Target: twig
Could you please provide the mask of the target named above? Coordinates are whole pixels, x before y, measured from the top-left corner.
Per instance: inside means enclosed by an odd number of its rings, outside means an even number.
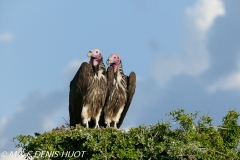
[[[201,128],[214,128],[225,129],[229,129],[227,128],[215,126],[207,126],[209,127],[205,126],[203,127],[198,127]]]
[[[152,140],[153,139],[157,136],[158,132],[153,136],[151,133]]]
[[[198,148],[201,149],[213,152],[223,155],[227,157],[231,157],[219,151],[212,150],[207,148]],[[193,158],[196,156],[192,155],[186,155],[180,154],[182,155],[178,155],[176,156],[183,157],[188,157]]]
[[[230,128],[219,127],[215,126],[213,127],[221,129],[226,129],[226,130]]]
[[[66,124],[69,128],[70,127],[69,123],[63,118],[65,117],[61,117],[65,120],[65,126]]]
[[[215,152],[225,156],[229,157],[229,156],[219,151],[212,150],[207,148],[201,148],[199,149],[204,149],[208,151]]]

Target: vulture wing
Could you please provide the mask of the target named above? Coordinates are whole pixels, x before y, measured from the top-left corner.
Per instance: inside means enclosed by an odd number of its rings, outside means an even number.
[[[91,78],[91,66],[87,62],[83,62],[73,79],[70,83],[69,103],[69,108],[70,122],[70,126],[76,126],[76,124],[80,124],[83,125],[82,123],[81,116],[82,108],[84,101],[83,99],[86,92],[88,88],[89,82]]]
[[[108,100],[108,96],[109,97],[113,87],[114,75],[113,67],[111,66],[109,66],[107,70],[107,88],[106,101]],[[99,121],[99,125],[102,126],[106,127],[104,116],[104,107],[102,110],[101,116]]]
[[[133,96],[135,92],[136,84],[136,74],[133,72],[131,72],[129,76],[126,76],[127,80],[127,101],[125,106],[118,123],[117,124],[117,128],[121,128],[120,127],[123,121],[128,110],[132,100]]]

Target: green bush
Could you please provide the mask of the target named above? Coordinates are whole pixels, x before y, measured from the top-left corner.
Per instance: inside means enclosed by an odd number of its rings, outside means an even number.
[[[160,122],[155,125],[145,126],[143,125],[136,128],[131,128],[127,131],[110,128],[88,129],[78,125],[76,128],[71,128],[64,126],[54,129],[50,132],[46,132],[42,134],[36,133],[34,136],[30,135],[19,135],[13,139],[19,141],[16,145],[17,148],[21,148],[27,159],[33,158],[38,159],[90,159],[142,159],[161,160],[193,159],[204,160],[209,159],[214,160],[239,159],[240,153],[239,145],[240,135],[240,129],[238,125],[238,118],[240,114],[234,110],[229,111],[225,117],[223,117],[223,124],[220,126],[212,126],[212,119],[208,116],[203,116],[197,119],[198,112],[189,114],[185,113],[183,109],[180,109],[169,112],[168,116],[172,116],[173,121],[177,123],[178,128],[172,130],[169,122]]]

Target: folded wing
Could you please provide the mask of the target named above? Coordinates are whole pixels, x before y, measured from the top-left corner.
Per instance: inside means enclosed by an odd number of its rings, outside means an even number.
[[[131,72],[129,76],[125,76],[127,77],[127,101],[125,107],[124,105],[124,109],[119,120],[118,125],[117,123],[117,128],[121,128],[120,127],[122,124],[128,110],[130,105],[133,98],[134,92],[135,94],[136,82],[136,74],[133,72]]]
[[[70,122],[70,126],[76,126],[74,125],[79,124],[83,125],[81,118],[81,115],[84,102],[84,96],[85,96],[89,86],[89,81],[91,81],[92,77],[90,73],[91,73],[91,66],[87,62],[83,62],[82,64],[75,75],[73,79],[70,83],[69,103],[69,108]]]

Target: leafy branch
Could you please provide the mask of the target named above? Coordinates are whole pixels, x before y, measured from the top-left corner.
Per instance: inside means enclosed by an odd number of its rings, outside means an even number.
[[[207,115],[198,118],[198,112],[194,113],[185,113],[184,109],[179,109],[170,112],[167,116],[171,116],[173,121],[179,124],[179,128],[172,130],[169,122],[159,122],[155,125],[146,126],[144,125],[134,128],[130,128],[129,131],[108,128],[90,129],[79,126],[70,128],[68,125],[55,128],[52,131],[41,134],[36,132],[34,136],[30,135],[19,135],[13,139],[17,141],[16,148],[21,148],[27,159],[34,158],[35,153],[43,151],[54,153],[68,153],[86,151],[86,154],[80,159],[136,159],[163,160],[169,159],[173,160],[184,159],[210,159],[214,160],[239,159],[240,155],[239,143],[240,137],[240,128],[238,124],[238,119],[240,115],[236,110],[230,110],[225,117],[223,117],[222,124],[218,126],[212,126],[212,118]],[[61,154],[53,156],[45,155],[34,159],[62,159]],[[76,157],[72,157],[68,155],[64,159],[76,159]]]

